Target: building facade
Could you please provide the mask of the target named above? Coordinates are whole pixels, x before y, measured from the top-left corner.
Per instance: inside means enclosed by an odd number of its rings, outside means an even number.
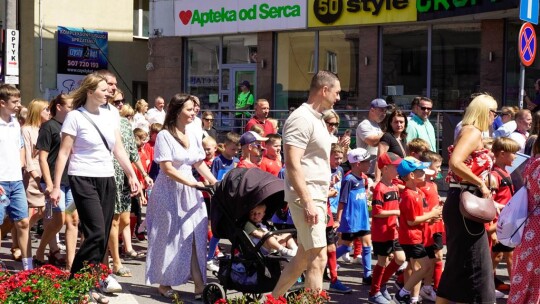
[[[149,0],[119,1],[108,1],[100,0],[90,1],[38,0],[22,1],[15,1],[17,6],[17,25],[20,35],[19,55],[20,67],[19,87],[21,91],[23,104],[27,104],[34,98],[50,99],[59,93],[66,93],[77,87],[77,83],[84,75],[83,71],[89,71],[105,67],[116,74],[119,86],[125,93],[126,100],[132,102],[138,98],[147,98],[147,77],[146,68],[148,57]],[[62,55],[62,45],[58,40],[62,33],[58,28],[69,28],[80,33],[96,32],[103,33],[104,41],[96,44],[92,37],[86,43],[81,41],[71,44],[68,57]],[[81,73],[72,73],[62,78],[57,75],[63,74],[62,67],[69,60],[70,65],[79,64]],[[0,11],[4,12],[8,1],[1,1]],[[90,60],[96,55],[104,65],[97,65],[97,61]],[[0,16],[0,24],[6,24],[4,16]],[[77,55],[78,50],[81,54]]]
[[[171,96],[179,90],[198,95],[205,108],[225,110],[232,109],[242,81],[250,81],[255,97],[269,99],[273,109],[284,109],[301,104],[307,97],[310,79],[317,70],[326,69],[335,72],[341,80],[342,98],[339,107],[350,106],[357,109],[366,109],[371,99],[378,97],[390,99],[405,110],[409,108],[412,97],[420,95],[433,98],[436,110],[463,110],[473,92],[489,92],[503,105],[518,105],[519,79],[518,33],[522,23],[519,19],[519,0],[369,0],[214,0],[200,1],[178,0],[160,0],[150,3],[150,61],[154,68],[148,72],[149,96]],[[540,77],[540,66],[537,62],[526,69],[526,81],[525,88],[530,96],[534,96],[534,81]]]

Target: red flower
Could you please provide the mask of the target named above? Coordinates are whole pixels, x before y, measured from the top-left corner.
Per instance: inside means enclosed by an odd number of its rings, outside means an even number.
[[[58,289],[62,286],[58,283],[55,283],[53,286],[54,288]]]
[[[218,300],[213,304],[227,304],[227,300],[222,298]]]

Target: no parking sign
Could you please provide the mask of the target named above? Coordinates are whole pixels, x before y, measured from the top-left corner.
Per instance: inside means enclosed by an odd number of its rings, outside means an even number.
[[[519,52],[521,63],[525,66],[531,66],[535,59],[537,46],[537,39],[536,34],[534,28],[531,23],[526,22],[522,26],[519,32],[518,43]]]

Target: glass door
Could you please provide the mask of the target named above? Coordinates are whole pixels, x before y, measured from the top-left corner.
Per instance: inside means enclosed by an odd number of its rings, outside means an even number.
[[[246,81],[250,83],[250,90],[254,97],[256,96],[256,65],[222,65],[221,70],[220,98],[219,107],[221,114],[217,119],[221,124],[222,129],[227,129],[242,133],[239,122],[236,122],[235,111],[235,103],[241,91],[240,84]],[[242,121],[241,127],[248,121]]]

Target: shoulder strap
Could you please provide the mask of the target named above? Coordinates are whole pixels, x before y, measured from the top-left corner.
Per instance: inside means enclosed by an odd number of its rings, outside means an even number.
[[[108,144],[104,136],[98,127],[90,117],[79,108],[78,111],[93,125],[99,134],[105,146],[110,153],[111,151],[111,149],[110,149]]]
[[[493,167],[493,171],[495,171],[500,177],[502,182],[502,180],[508,181],[506,182],[509,183],[510,186],[509,187],[512,197],[515,193],[512,181],[510,177],[504,175],[503,171],[499,168]],[[499,186],[500,188],[500,185]]]

